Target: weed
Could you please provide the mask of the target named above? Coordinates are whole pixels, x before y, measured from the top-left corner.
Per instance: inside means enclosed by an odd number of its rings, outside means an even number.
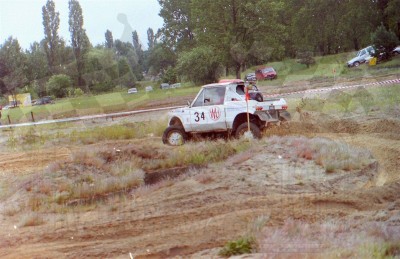
[[[229,241],[219,252],[219,256],[229,257],[234,255],[238,255],[252,253],[255,241],[254,238],[248,237],[242,237],[238,239],[233,241]]]
[[[31,196],[28,200],[28,205],[27,203],[28,209],[29,207],[31,211],[38,211],[42,205],[43,203],[43,199],[37,195],[33,195],[35,196]]]

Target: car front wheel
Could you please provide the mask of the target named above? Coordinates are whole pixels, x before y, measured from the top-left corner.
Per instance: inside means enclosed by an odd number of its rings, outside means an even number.
[[[248,133],[248,123],[246,122],[239,125],[240,126],[236,129],[235,136],[237,138],[239,138],[243,136],[247,131]],[[257,125],[251,122],[250,123],[250,131],[253,137],[257,139],[261,139],[262,135],[260,130]]]
[[[162,138],[163,143],[168,145],[175,146],[183,145],[187,139],[187,135],[183,128],[180,126],[169,126],[164,132]]]

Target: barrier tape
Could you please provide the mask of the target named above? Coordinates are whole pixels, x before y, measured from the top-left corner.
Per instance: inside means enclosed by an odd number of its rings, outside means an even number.
[[[69,122],[73,122],[87,120],[102,118],[107,118],[120,117],[144,113],[167,110],[171,110],[173,109],[183,107],[181,106],[176,106],[174,107],[169,107],[159,108],[144,110],[133,111],[108,114],[103,114],[87,116],[75,117],[65,119],[49,120],[36,122],[5,125],[1,125],[0,128],[10,128],[28,126],[49,124],[56,123]],[[265,97],[269,97],[286,96],[296,94],[302,94],[309,93],[330,91],[334,90],[347,89],[370,86],[384,86],[386,85],[400,83],[400,79],[394,79],[392,80],[387,80],[383,81],[364,84],[353,85],[347,86],[338,86],[327,88],[312,89],[308,90],[277,94],[267,95],[262,94]]]
[[[388,80],[377,82],[362,84],[346,86],[338,86],[326,88],[312,89],[300,91],[285,93],[266,95],[263,94],[264,97],[271,97],[286,96],[296,94],[302,94],[320,92],[330,91],[335,90],[348,89],[361,87],[374,86],[383,86],[393,84],[400,83],[400,79],[391,79],[393,80]]]

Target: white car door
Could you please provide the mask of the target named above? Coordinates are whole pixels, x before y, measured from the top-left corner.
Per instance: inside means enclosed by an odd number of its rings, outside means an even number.
[[[197,98],[190,109],[190,126],[192,132],[222,131],[227,129],[224,106],[225,88],[219,87],[215,87],[213,88],[203,88],[202,92],[197,96]]]

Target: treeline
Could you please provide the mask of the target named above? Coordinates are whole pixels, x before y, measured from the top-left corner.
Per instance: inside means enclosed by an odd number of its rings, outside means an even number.
[[[147,32],[148,49],[143,51],[137,32],[133,30],[131,43],[114,40],[111,30],[104,31],[104,44],[92,46],[84,28],[82,10],[77,0],[69,0],[69,15],[70,47],[58,34],[60,19],[53,0],[49,0],[42,9],[44,36],[43,41],[32,43],[30,49],[22,51],[17,39],[10,37],[0,46],[0,89],[2,94],[29,92],[39,96],[51,94],[60,97],[68,95],[77,95],[87,92],[103,92],[133,86],[145,76],[161,76],[163,82],[190,81],[197,83],[215,82],[221,75],[230,73],[240,77],[240,73],[248,67],[286,58],[297,58],[309,55],[325,55],[356,50],[374,43],[385,46],[389,49],[397,43],[400,37],[400,0],[158,0],[161,7],[160,15],[164,20],[164,27],[155,33],[150,27]]]
[[[229,72],[235,74],[239,78],[240,72],[248,66],[262,64],[269,61],[278,60],[288,57],[293,58],[301,56],[305,53],[324,55],[357,50],[372,44],[372,37],[378,43],[384,42],[387,48],[391,48],[395,46],[400,36],[400,0],[158,0],[162,8],[160,15],[164,18],[165,24],[160,34],[163,43],[166,47],[176,50],[176,61],[175,72],[193,81],[200,82],[214,82],[223,73]]]
[[[33,42],[28,50],[22,50],[17,38],[9,37],[0,46],[0,91],[3,96],[29,92],[34,98],[47,95],[52,95],[56,97],[74,96],[86,93],[97,93],[135,86],[138,80],[142,80],[144,71],[150,75],[157,76],[159,72],[152,68],[146,60],[152,60],[151,51],[155,49],[157,44],[155,35],[152,29],[148,28],[148,50],[143,50],[137,31],[132,31],[131,42],[124,42],[113,38],[111,30],[106,30],[104,36],[104,44],[93,46],[90,41],[83,26],[84,19],[81,6],[77,0],[69,0],[69,15],[68,20],[71,45],[67,45],[65,40],[58,33],[60,22],[60,18],[53,0],[49,0],[42,8],[44,38],[39,42]]]

